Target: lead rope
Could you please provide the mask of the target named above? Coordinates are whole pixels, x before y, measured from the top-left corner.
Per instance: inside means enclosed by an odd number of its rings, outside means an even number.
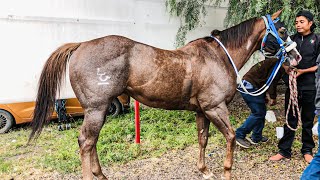
[[[294,70],[290,72],[289,77],[289,84],[290,94],[289,103],[287,108],[286,117],[286,122],[287,126],[290,130],[295,131],[298,129],[298,125],[301,124],[301,117],[299,109],[298,101],[297,84],[296,77],[297,79],[296,73]],[[298,121],[297,128],[295,129],[290,126],[288,122],[288,116],[290,109],[291,108],[292,108],[292,112],[294,117],[298,116]]]

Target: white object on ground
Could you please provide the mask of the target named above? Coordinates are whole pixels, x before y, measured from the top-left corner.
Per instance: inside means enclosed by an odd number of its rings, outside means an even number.
[[[282,127],[276,127],[276,135],[278,139],[281,139],[283,136],[284,132],[284,128]]]
[[[318,123],[319,122],[315,123],[312,129],[313,134],[317,136],[319,136],[318,133]]]
[[[276,117],[274,112],[270,110],[269,109],[266,113],[265,119],[269,122],[273,122],[271,123],[276,122]]]

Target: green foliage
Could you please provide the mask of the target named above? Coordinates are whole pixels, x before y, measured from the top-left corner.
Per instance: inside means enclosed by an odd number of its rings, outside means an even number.
[[[202,18],[207,15],[207,13],[206,6],[209,4],[214,2],[213,6],[214,5],[216,6],[222,1],[220,0],[166,0],[165,4],[166,4],[167,11],[173,16],[176,16],[180,18],[181,22],[181,23],[176,36],[176,47],[182,46],[186,40],[186,36],[187,32],[196,29],[197,27],[202,25]]]
[[[262,16],[266,14],[272,14],[278,10],[283,9],[282,13],[280,17],[282,21],[286,24],[288,30],[291,34],[295,32],[294,24],[294,20],[297,12],[303,9],[310,10],[315,16],[314,20],[316,24],[318,24],[319,10],[318,12],[319,6],[318,1],[314,0],[303,0],[305,1],[299,0],[272,0],[274,1],[266,0],[254,0],[246,1],[230,0],[227,15],[225,19],[225,27],[229,27],[239,23],[249,18]]]
[[[257,0],[229,0],[229,5],[227,15],[224,22],[225,27],[230,27],[250,18],[257,17],[268,14],[272,14],[278,10],[283,9],[280,19],[287,25],[289,33],[294,33],[294,22],[295,16],[298,11],[303,9],[310,10],[315,16],[314,20],[316,24],[318,24],[319,10],[320,6],[320,2],[316,0]],[[166,4],[167,10],[171,16],[179,17],[181,21],[181,25],[177,32],[176,39],[176,47],[184,45],[186,38],[187,33],[195,29],[203,24],[203,20],[207,13],[208,4],[209,5],[217,7],[221,4],[222,0],[166,0]]]

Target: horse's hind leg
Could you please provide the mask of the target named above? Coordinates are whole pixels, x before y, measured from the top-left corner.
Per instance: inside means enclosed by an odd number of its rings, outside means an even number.
[[[210,121],[205,117],[203,113],[197,111],[196,120],[198,135],[199,149],[200,153],[199,156],[199,160],[197,164],[199,170],[203,173],[203,177],[206,179],[208,179],[212,177],[213,175],[214,174],[210,173],[206,165],[205,164],[205,151],[207,144],[208,140],[208,136]]]
[[[224,176],[227,180],[231,179],[231,170],[233,162],[233,156],[235,145],[235,133],[230,123],[229,118],[229,112],[225,103],[220,103],[217,107],[210,109],[206,110],[205,113],[206,117],[208,117],[213,124],[214,122],[214,124],[225,137],[227,142],[227,145],[226,158],[224,162]]]
[[[85,111],[85,115],[83,124],[81,128],[80,135],[78,139],[82,164],[82,169],[83,179],[91,179],[93,178],[92,173],[100,179],[107,179],[103,174],[101,170],[101,166],[100,166],[96,150],[96,145],[100,131],[104,123],[107,106],[101,106],[98,108],[86,108]]]

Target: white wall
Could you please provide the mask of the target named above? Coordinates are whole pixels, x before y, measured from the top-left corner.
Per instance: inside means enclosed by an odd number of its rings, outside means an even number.
[[[179,26],[179,20],[175,18],[170,18],[165,8],[165,0],[30,0],[26,1],[22,0],[2,0],[0,8],[0,68],[1,85],[0,92],[0,103],[24,102],[35,100],[38,79],[43,65],[51,53],[59,46],[65,43],[84,41],[99,37],[113,34],[122,35],[147,44],[166,49],[174,49],[174,41],[177,30]],[[223,20],[227,10],[225,6],[221,8],[217,8],[210,7],[208,11],[207,23],[202,27],[191,33],[188,37],[188,41],[208,35],[214,29],[223,29]],[[70,84],[68,83],[64,96],[69,97],[74,97]]]

